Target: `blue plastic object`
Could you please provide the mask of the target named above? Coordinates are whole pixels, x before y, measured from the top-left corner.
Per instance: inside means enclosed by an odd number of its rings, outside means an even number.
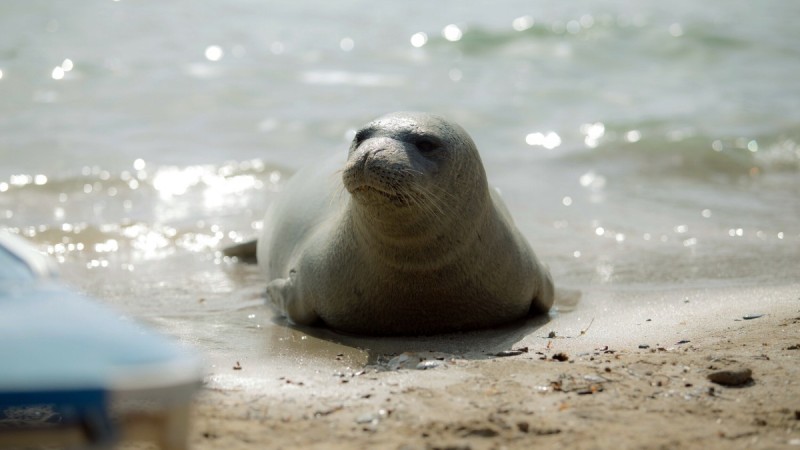
[[[202,378],[202,367],[199,360],[184,348],[58,283],[52,264],[42,255],[35,252],[17,237],[0,231],[0,446],[60,443],[39,441],[40,431],[76,428],[82,433],[87,444],[105,446],[116,441],[130,421],[148,415],[147,423],[160,423],[159,429],[149,430],[149,437],[169,449],[185,448],[188,405]]]

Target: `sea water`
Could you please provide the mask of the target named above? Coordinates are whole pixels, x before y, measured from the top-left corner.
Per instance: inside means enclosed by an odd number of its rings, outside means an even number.
[[[219,248],[257,235],[263,213],[296,169],[335,152],[346,152],[356,129],[373,118],[395,110],[430,110],[455,120],[471,133],[481,152],[491,183],[502,192],[521,230],[551,269],[557,285],[585,292],[777,285],[797,283],[800,265],[800,3],[783,1],[646,2],[618,1],[333,2],[197,1],[148,2],[135,0],[62,2],[13,0],[0,2],[0,226],[23,236],[59,262],[66,282],[127,314],[150,322],[169,334],[232,359],[249,344],[251,355],[285,353],[287,339],[302,347],[303,336],[289,333],[263,304],[264,281],[255,268],[224,259]]]

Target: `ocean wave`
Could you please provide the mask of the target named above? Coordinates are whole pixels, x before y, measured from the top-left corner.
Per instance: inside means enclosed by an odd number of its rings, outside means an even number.
[[[792,128],[773,133],[751,137],[717,137],[698,133],[690,129],[665,132],[642,130],[633,127],[607,126],[601,138],[576,151],[565,154],[564,159],[594,164],[626,166],[635,165],[636,169],[648,173],[683,176],[702,179],[712,176],[755,177],[762,175],[800,172],[800,128]],[[591,136],[587,135],[585,140],[590,141]]]
[[[752,42],[729,29],[709,26],[703,23],[673,24],[655,24],[644,18],[605,15],[593,16],[587,14],[573,19],[563,20],[535,21],[528,16],[517,18],[509,28],[489,28],[477,25],[468,25],[457,27],[458,33],[449,33],[447,27],[440,33],[431,33],[426,42],[427,46],[435,49],[453,48],[467,55],[482,55],[517,53],[521,55],[537,56],[550,50],[555,52],[564,45],[586,43],[597,44],[588,46],[587,50],[591,53],[612,56],[616,54],[628,58],[638,53],[650,58],[657,55],[672,58],[693,58],[703,55],[716,55],[720,52],[746,50],[755,45],[764,45],[763,42]],[[780,48],[782,52],[790,51],[798,53],[790,48]]]

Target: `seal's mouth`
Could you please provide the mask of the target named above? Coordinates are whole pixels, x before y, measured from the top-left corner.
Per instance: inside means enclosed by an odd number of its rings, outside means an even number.
[[[395,193],[388,192],[379,188],[369,185],[362,185],[355,188],[350,191],[353,196],[369,199],[381,198],[399,206],[406,205],[407,201],[404,197]]]

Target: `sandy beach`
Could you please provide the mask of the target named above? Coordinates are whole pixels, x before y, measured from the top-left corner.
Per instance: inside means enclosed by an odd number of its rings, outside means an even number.
[[[368,366],[353,365],[345,353],[332,354],[314,367],[285,368],[285,375],[264,380],[258,367],[230,354],[228,366],[215,369],[228,383],[210,381],[197,399],[192,416],[191,446],[196,449],[303,448],[481,449],[508,448],[792,448],[800,444],[800,290],[795,286],[725,289],[716,291],[669,293],[653,296],[649,307],[617,314],[594,315],[596,309],[557,315],[549,321],[536,320],[499,330],[431,338],[380,340],[338,336],[342,346],[371,346]],[[710,381],[709,375],[728,370],[731,386]],[[692,303],[692,295],[717,296],[719,302]],[[753,308],[752,299],[760,299],[759,308]],[[327,341],[335,334],[322,332]]]

